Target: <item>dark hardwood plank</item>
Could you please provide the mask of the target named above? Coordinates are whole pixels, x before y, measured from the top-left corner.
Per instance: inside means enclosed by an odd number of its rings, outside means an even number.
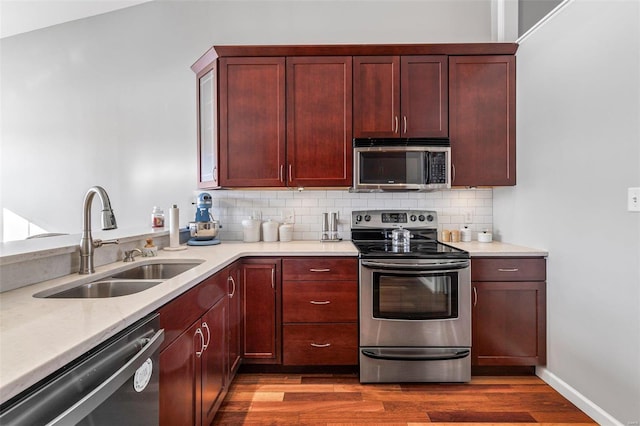
[[[460,424],[468,426],[480,424],[505,425],[554,425],[583,426],[596,424],[584,413],[536,376],[474,376],[469,384],[360,384],[356,374],[252,374],[242,373],[237,375],[214,421],[213,425],[321,425],[328,426],[365,425],[369,426],[382,425],[415,426],[419,425],[450,426]]]

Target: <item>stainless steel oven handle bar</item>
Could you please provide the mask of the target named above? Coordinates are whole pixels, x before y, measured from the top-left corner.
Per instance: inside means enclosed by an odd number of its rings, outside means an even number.
[[[436,260],[428,262],[405,263],[399,262],[385,262],[369,260],[362,260],[360,265],[372,269],[391,269],[395,271],[410,270],[414,271],[417,270],[431,270],[435,269],[448,270],[463,269],[469,266],[469,260]]]
[[[368,357],[376,359],[399,361],[430,361],[447,360],[464,358],[470,355],[470,350],[467,349],[454,351],[446,353],[432,354],[433,355],[416,353],[417,354],[407,354],[399,355],[385,354],[383,350],[374,351],[363,349],[362,354]]]
[[[75,424],[85,417],[106,400],[122,386],[125,382],[131,378],[144,361],[152,355],[160,346],[164,339],[164,329],[160,329],[150,338],[139,339],[133,342],[123,349],[124,352],[133,346],[140,345],[144,345],[131,359],[111,376],[88,394],[46,425],[64,425]]]

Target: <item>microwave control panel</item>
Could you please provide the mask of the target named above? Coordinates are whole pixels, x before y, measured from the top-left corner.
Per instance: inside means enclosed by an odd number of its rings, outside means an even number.
[[[427,183],[441,184],[445,184],[447,181],[447,152],[428,152],[428,162],[429,166],[428,181]]]

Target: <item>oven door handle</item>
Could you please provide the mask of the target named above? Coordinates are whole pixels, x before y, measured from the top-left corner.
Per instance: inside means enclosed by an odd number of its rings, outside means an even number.
[[[361,260],[361,266],[374,269],[391,269],[396,271],[409,270],[431,270],[435,269],[446,270],[463,269],[469,266],[469,260],[457,260],[435,261],[431,263],[404,263],[384,262],[368,260]]]
[[[401,361],[429,361],[448,360],[465,358],[470,355],[470,350],[466,349],[453,351],[447,353],[429,354],[421,353],[396,355],[387,353],[386,355],[383,350],[374,351],[363,349],[362,354],[370,358],[386,360]]]

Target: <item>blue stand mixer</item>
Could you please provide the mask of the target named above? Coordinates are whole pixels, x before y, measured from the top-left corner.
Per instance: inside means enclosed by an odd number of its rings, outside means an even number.
[[[212,208],[212,196],[208,193],[202,193],[198,195],[196,207],[195,221],[189,223],[190,234],[191,238],[188,240],[187,245],[196,246],[203,246],[220,244],[220,240],[216,238],[220,227],[218,221],[215,221],[209,210]]]

